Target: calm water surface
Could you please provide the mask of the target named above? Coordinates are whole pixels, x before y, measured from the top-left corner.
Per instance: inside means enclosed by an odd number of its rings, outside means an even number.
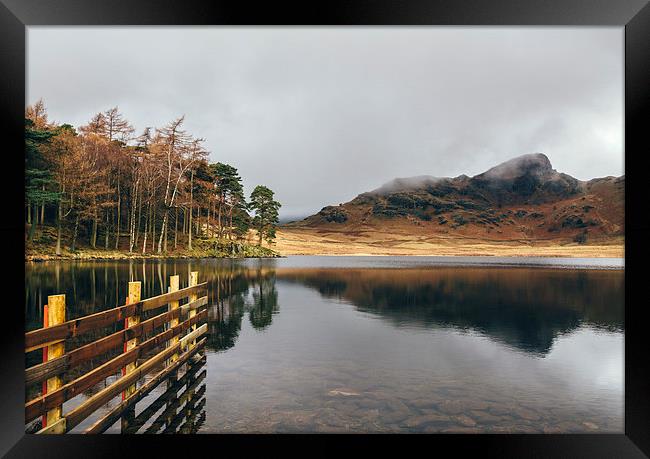
[[[67,293],[68,319],[123,304],[129,279],[143,281],[143,299],[166,291],[169,275],[180,274],[182,287],[186,285],[189,271],[199,270],[200,282],[209,281],[209,332],[206,364],[197,370],[190,394],[174,394],[163,403],[154,403],[167,389],[161,385],[136,406],[136,414],[143,419],[142,432],[623,432],[624,310],[624,273],[621,259],[527,259],[484,257],[451,258],[443,257],[291,257],[277,260],[216,260],[57,262],[26,264],[26,314],[28,330],[40,327],[47,294]],[[118,401],[119,396],[74,430],[83,430]],[[64,412],[102,388],[103,384],[66,403]],[[27,355],[29,365],[41,356]],[[120,432],[119,421],[108,432]]]

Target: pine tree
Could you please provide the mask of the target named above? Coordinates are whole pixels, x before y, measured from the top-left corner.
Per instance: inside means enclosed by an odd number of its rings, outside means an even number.
[[[265,186],[257,185],[251,194],[250,205],[251,210],[256,211],[252,223],[258,234],[259,240],[258,246],[262,246],[262,240],[266,239],[269,244],[275,239],[276,231],[279,220],[278,211],[281,206],[280,203],[274,200],[274,192]]]
[[[214,177],[218,206],[218,216],[219,238],[223,237],[224,219],[228,224],[227,229],[228,238],[232,240],[235,216],[246,211],[246,206],[243,188],[239,174],[237,169],[230,165],[222,163],[210,164],[210,169]]]
[[[61,195],[56,191],[51,191],[52,186],[55,184],[51,171],[52,166],[44,157],[41,150],[44,146],[48,144],[54,133],[44,129],[37,128],[31,119],[25,118],[25,194],[27,205],[33,207],[27,211],[31,213],[31,217],[29,235],[29,240],[32,241],[34,236],[37,220],[36,215],[39,204],[43,205],[57,202]]]

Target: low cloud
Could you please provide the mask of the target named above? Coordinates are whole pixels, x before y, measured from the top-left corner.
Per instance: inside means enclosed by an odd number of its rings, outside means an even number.
[[[117,105],[137,128],[162,125],[184,113],[188,131],[205,139],[213,161],[225,161],[240,169],[248,194],[256,184],[264,184],[276,191],[284,218],[311,214],[326,205],[341,203],[398,177],[475,175],[515,156],[539,151],[547,155],[556,169],[581,179],[623,174],[623,28],[412,27],[302,28],[28,27],[28,104],[43,96],[52,119],[77,125],[86,123],[94,113]]]

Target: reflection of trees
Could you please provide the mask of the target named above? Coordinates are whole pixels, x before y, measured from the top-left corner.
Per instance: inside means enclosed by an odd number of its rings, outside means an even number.
[[[278,313],[278,295],[275,284],[275,273],[271,272],[263,273],[262,271],[258,271],[256,282],[257,285],[254,285],[252,293],[253,301],[249,308],[249,317],[251,325],[256,329],[261,330],[266,328],[271,324],[273,314]]]
[[[239,293],[226,299],[221,299],[220,303],[211,305],[212,308],[217,308],[218,313],[214,319],[209,321],[209,333],[207,345],[212,349],[219,351],[233,348],[240,333],[244,307],[243,294]]]
[[[235,265],[212,271],[209,283],[209,332],[207,344],[209,348],[219,351],[229,349],[233,347],[239,335],[244,311],[244,297],[249,287],[245,270]]]
[[[66,315],[68,320],[124,304],[129,281],[142,281],[142,298],[149,298],[166,292],[170,275],[180,275],[180,288],[188,286],[189,271],[199,271],[199,282],[208,282],[208,319],[209,333],[207,347],[216,350],[224,350],[233,347],[239,335],[244,314],[249,310],[252,327],[260,329],[268,326],[271,322],[271,315],[277,311],[277,292],[274,285],[275,260],[234,260],[215,259],[211,260],[155,260],[50,262],[26,265],[25,302],[26,330],[33,330],[42,326],[42,311],[48,295],[66,293]],[[106,334],[116,328],[78,337],[68,342],[75,347]],[[41,361],[42,357],[40,351],[26,355],[26,364],[30,366]]]
[[[110,261],[58,261],[28,264],[25,271],[25,283],[26,293],[25,297],[26,325],[27,331],[42,327],[42,309],[47,300],[48,295],[66,294],[66,319],[72,319],[125,304],[129,281],[142,281],[142,298],[149,298],[167,292],[169,277],[176,274],[180,275],[181,288],[188,286],[188,272],[201,267],[180,261],[148,260]],[[208,273],[201,272],[201,276]]]
[[[396,325],[440,326],[475,330],[525,351],[544,354],[548,352],[557,336],[575,329],[584,322],[594,326],[615,330],[623,329],[623,276],[621,271],[580,271],[507,268],[503,269],[439,268],[435,269],[376,269],[370,270],[348,269],[323,270],[313,269],[287,269],[276,272],[279,278],[302,283],[319,291],[323,296],[344,299],[351,302],[360,310],[378,315]]]
[[[244,313],[248,311],[251,325],[256,329],[260,330],[269,326],[272,321],[272,315],[278,311],[278,295],[275,285],[274,269],[259,265],[255,270],[244,265],[236,264],[223,269],[213,271],[212,276],[210,290],[213,296],[210,301],[209,328],[208,346],[217,351],[229,349],[235,345],[241,329]],[[253,301],[249,301],[249,292],[251,297]]]

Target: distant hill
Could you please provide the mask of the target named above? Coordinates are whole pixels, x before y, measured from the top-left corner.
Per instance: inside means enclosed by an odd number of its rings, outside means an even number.
[[[393,229],[414,234],[451,237],[456,235],[478,239],[530,241],[555,240],[582,243],[624,235],[624,193],[625,177],[606,177],[583,181],[556,171],[545,154],[537,153],[516,157],[473,177],[462,175],[455,178],[424,176],[395,179],[374,190],[361,194],[346,204],[324,207],[321,211],[300,221],[287,224],[285,228],[305,228],[342,231],[353,233],[370,227],[387,231]]]

